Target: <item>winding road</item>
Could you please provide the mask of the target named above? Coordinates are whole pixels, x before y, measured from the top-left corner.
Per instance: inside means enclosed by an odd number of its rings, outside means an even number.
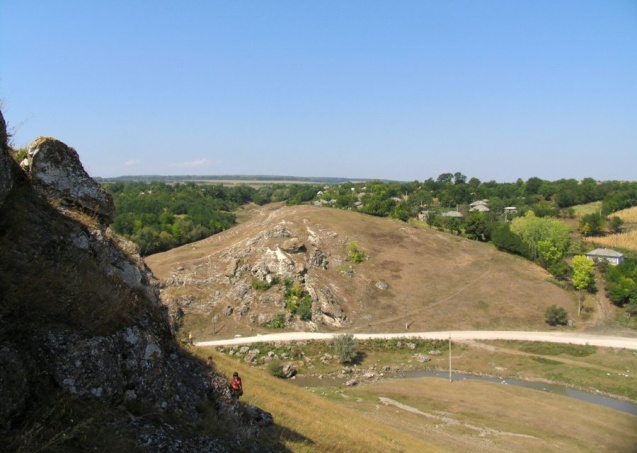
[[[408,339],[413,338],[447,340],[451,337],[451,341],[477,340],[501,340],[546,342],[596,346],[637,350],[637,338],[614,336],[607,336],[582,333],[560,332],[514,331],[440,331],[436,332],[419,332],[371,334],[359,333],[353,334],[355,339],[363,340],[368,339]],[[283,342],[303,340],[329,340],[343,333],[295,332],[287,332],[245,337],[238,336],[233,338],[207,341],[195,341],[193,345],[202,347],[242,345],[265,342]]]

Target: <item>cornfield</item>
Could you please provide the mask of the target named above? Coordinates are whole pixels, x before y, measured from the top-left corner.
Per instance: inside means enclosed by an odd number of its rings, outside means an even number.
[[[637,206],[618,211],[614,213],[610,214],[609,218],[610,217],[616,216],[621,218],[625,223],[637,223]]]
[[[630,231],[622,233],[610,235],[603,237],[593,237],[584,239],[587,241],[603,247],[618,248],[622,248],[637,251],[637,230],[630,230]],[[637,209],[633,213],[637,214]]]

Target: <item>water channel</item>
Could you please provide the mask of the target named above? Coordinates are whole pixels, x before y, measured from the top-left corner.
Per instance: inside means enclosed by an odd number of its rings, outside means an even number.
[[[505,379],[457,373],[452,373],[451,380],[456,381],[467,379],[484,381],[501,384],[518,386],[565,396],[634,415],[637,415],[637,404],[574,389],[564,385],[520,380],[516,379]],[[333,386],[343,385],[350,378],[326,377],[322,379],[312,376],[300,376],[295,379],[295,385],[306,387]],[[421,378],[440,378],[449,379],[449,373],[441,371],[414,371],[402,373],[398,379]]]

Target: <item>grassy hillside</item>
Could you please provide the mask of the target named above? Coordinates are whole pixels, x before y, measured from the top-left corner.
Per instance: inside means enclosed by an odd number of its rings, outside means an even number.
[[[264,368],[256,368],[209,349],[197,349],[202,357],[212,353],[217,367],[229,375],[236,369],[243,376],[245,390],[244,401],[265,408],[273,414],[278,426],[264,433],[263,443],[267,444],[276,438],[280,445],[293,452],[327,451],[334,452],[406,451],[549,452],[575,451],[588,452],[633,451],[637,443],[636,416],[627,414],[554,394],[502,384],[467,380],[450,382],[437,378],[407,379],[390,379],[352,387],[330,386],[325,378],[325,387],[304,388],[268,375]],[[524,352],[526,344],[498,342],[489,344],[453,344],[454,364],[464,370],[492,368],[494,362],[504,375],[522,376],[554,374],[561,368],[588,380],[591,385],[600,385],[599,376],[608,374],[609,381],[628,380],[627,386],[634,386],[634,378],[616,377],[626,367],[635,367],[633,352],[608,350],[586,351],[587,357],[579,357],[586,347],[554,351],[550,345],[535,345],[536,349],[529,353]],[[367,367],[368,360],[374,362],[376,357],[371,354],[361,366]]]
[[[522,259],[495,250],[492,246],[430,229],[354,212],[309,206],[284,207],[271,205],[258,209],[250,219],[236,227],[202,241],[148,257],[146,261],[154,273],[166,286],[162,292],[164,300],[188,300],[180,306],[185,313],[183,332],[191,331],[199,339],[213,337],[212,315],[219,316],[215,331],[220,335],[248,334],[268,331],[249,317],[253,313],[274,313],[282,309],[275,303],[283,297],[283,285],[275,285],[263,293],[249,287],[252,276],[248,272],[243,281],[225,276],[228,263],[237,259],[240,265],[253,266],[247,255],[254,249],[265,233],[282,225],[307,246],[306,256],[314,249],[309,237],[313,237],[317,247],[330,258],[327,270],[309,269],[304,278],[319,288],[327,288],[334,294],[350,323],[342,328],[350,331],[379,332],[459,329],[547,329],[543,313],[552,303],[563,307],[575,318],[575,297],[547,280],[548,274],[541,268]],[[220,311],[227,306],[237,306],[242,302],[229,296],[239,283],[246,285],[249,290],[241,296],[250,303],[248,315],[223,316]],[[347,260],[348,246],[353,241],[369,258],[357,264]],[[305,325],[296,321],[288,327],[298,329],[330,329],[324,325]],[[265,245],[274,251],[283,239],[271,238]],[[296,262],[305,257],[298,253],[292,257]],[[378,288],[379,283],[387,284],[387,289]],[[586,325],[580,318],[578,326]]]
[[[235,361],[211,351],[199,350],[198,353],[203,357],[209,353],[213,354],[216,367],[230,376],[236,369],[242,377],[245,393],[241,400],[246,403],[264,407],[274,416],[276,425],[265,431],[262,441],[265,448],[272,448],[277,452],[280,447],[292,452],[331,452],[366,453],[372,451],[401,452],[440,452],[449,450],[439,447],[434,443],[404,431],[398,427],[385,426],[382,422],[372,420],[356,411],[334,403],[305,389],[299,388],[290,383],[268,375],[263,371]]]

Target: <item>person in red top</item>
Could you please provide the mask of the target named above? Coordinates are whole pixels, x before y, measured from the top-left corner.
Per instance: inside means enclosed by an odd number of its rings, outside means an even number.
[[[230,381],[230,386],[233,393],[238,397],[239,397],[243,394],[242,381],[240,377],[237,372],[234,372],[233,375],[232,379]]]

